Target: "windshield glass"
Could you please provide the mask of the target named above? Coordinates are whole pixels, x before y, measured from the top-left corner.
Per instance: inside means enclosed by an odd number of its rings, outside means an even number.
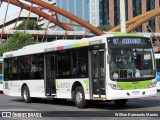
[[[111,62],[110,63],[110,75],[111,79],[123,79],[139,78],[154,77],[154,74],[152,58],[152,52],[153,52],[151,48],[124,48],[120,47],[118,48],[114,48],[110,49]]]

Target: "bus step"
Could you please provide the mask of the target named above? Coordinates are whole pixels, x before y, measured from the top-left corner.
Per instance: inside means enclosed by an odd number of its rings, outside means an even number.
[[[56,94],[45,94],[48,96],[56,96]]]

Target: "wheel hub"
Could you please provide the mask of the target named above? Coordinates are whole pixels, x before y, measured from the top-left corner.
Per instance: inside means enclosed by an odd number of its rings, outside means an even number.
[[[29,91],[25,90],[23,96],[24,94],[24,96],[25,101],[28,97],[28,92]]]
[[[76,99],[77,103],[78,103],[82,102],[83,98],[83,97],[81,92],[77,92],[76,97]]]

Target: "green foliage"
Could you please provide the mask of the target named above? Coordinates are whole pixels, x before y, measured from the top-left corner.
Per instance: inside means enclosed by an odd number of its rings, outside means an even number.
[[[97,27],[99,28],[99,29],[103,31],[107,31],[111,29],[112,28],[114,27],[110,25],[101,25]]]
[[[34,39],[30,34],[18,32],[17,31],[12,35],[14,36],[9,37],[9,38],[6,43],[5,43],[1,45],[0,46],[0,56],[2,56],[4,52],[12,51],[15,50],[20,49],[27,45],[34,44],[35,43]]]
[[[28,21],[27,25],[26,30],[33,30],[34,28],[34,24],[35,26],[36,22],[35,20],[28,20]],[[14,29],[16,30],[24,30],[27,20],[25,20]],[[37,24],[35,30],[43,30],[43,28],[42,28],[38,25]]]
[[[0,56],[2,56],[5,51],[5,44],[0,44]]]

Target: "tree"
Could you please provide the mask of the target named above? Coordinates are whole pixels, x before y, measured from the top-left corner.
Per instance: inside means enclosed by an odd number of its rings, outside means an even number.
[[[31,35],[27,33],[23,33],[19,32],[15,31],[17,32],[14,32],[13,36],[9,37],[9,38],[6,43],[0,45],[0,55],[2,56],[4,52],[6,52],[15,50],[20,49],[27,45],[33,44],[35,43],[34,39]]]
[[[35,26],[36,22],[35,20],[28,20],[28,21],[27,25],[26,30],[33,30],[34,28],[34,24]],[[25,20],[16,27],[15,26],[15,30],[24,30],[27,20]],[[36,26],[35,30],[42,30],[44,29],[40,27],[42,26],[37,25]]]
[[[0,56],[2,56],[5,51],[5,44],[0,44]]]
[[[96,28],[98,28],[103,31],[107,31],[111,29],[112,28],[114,27],[110,25],[101,25]]]

